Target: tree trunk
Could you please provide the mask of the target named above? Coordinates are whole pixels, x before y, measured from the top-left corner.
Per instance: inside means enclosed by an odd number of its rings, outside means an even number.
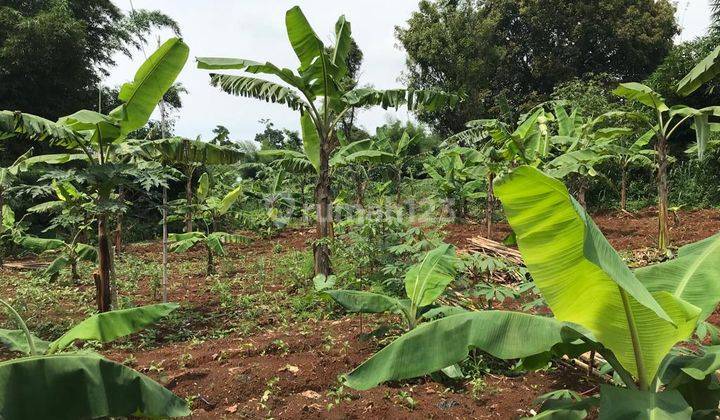
[[[670,237],[668,225],[668,180],[667,175],[668,167],[667,148],[668,146],[665,137],[660,137],[656,144],[656,148],[658,163],[657,181],[658,193],[658,248],[661,252],[665,252],[670,242]]]
[[[192,185],[192,177],[193,171],[191,170],[186,174],[187,178],[186,185],[186,203],[188,207],[186,213],[185,221],[186,227],[186,232],[193,232],[193,219],[192,208],[191,210],[193,196]]]
[[[364,208],[364,206],[365,190],[367,185],[367,181],[363,179],[364,180],[356,180],[356,205],[360,207]]]
[[[168,292],[167,288],[168,278],[167,259],[168,255],[168,228],[167,219],[168,213],[167,206],[168,192],[166,187],[164,187],[163,191],[162,224],[163,222],[162,243],[163,254],[162,257],[162,295],[163,303],[167,303],[168,299]]]
[[[111,310],[111,253],[110,242],[108,236],[108,219],[107,215],[103,214],[98,217],[98,247],[99,271],[96,280],[96,286],[98,311],[102,313]]]
[[[494,193],[494,187],[493,183],[495,176],[493,173],[489,173],[488,176],[487,206],[486,207],[486,222],[487,238],[490,239],[492,235],[492,220],[494,209],[494,204],[495,200]]]
[[[586,192],[587,188],[586,181],[584,177],[580,177],[578,180],[578,184],[577,197],[579,203],[582,207],[586,209],[587,208],[586,203]]]
[[[78,264],[77,260],[74,256],[70,261],[71,269],[71,279],[73,283],[77,284],[80,280],[80,276],[78,272]]]
[[[627,211],[627,169],[622,167],[621,172],[621,180],[620,203],[620,208],[623,212]]]
[[[315,196],[317,213],[317,236],[318,242],[313,245],[314,259],[314,267],[315,275],[322,274],[328,276],[332,273],[329,244],[326,242],[333,236],[333,225],[331,184],[329,166],[330,148],[329,139],[322,142],[320,150],[320,172],[318,175],[315,192]]]
[[[0,225],[2,222],[3,215],[4,197],[4,191],[1,186],[0,189]],[[5,248],[4,250],[1,243],[0,245],[0,257],[0,268],[4,266],[5,252]]]
[[[209,276],[215,274],[215,271],[214,262],[212,250],[208,247],[207,250],[207,275]]]
[[[402,174],[401,169],[398,169],[396,175],[396,202],[398,205],[401,204],[402,196],[401,197],[402,192],[401,187]]]
[[[114,234],[114,249],[116,257],[121,253],[122,243],[122,237],[123,221],[124,215],[121,211],[117,216],[116,224]],[[125,190],[121,187],[120,187],[118,200],[121,202],[124,200]]]

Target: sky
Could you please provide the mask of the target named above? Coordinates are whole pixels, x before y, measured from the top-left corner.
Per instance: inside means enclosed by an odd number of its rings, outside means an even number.
[[[209,85],[208,71],[197,69],[194,60],[196,56],[234,57],[273,62],[281,67],[297,68],[297,60],[288,42],[284,24],[284,11],[295,5],[299,5],[318,34],[327,44],[331,43],[334,24],[343,13],[351,23],[354,38],[365,55],[360,77],[360,85],[369,84],[382,89],[401,87],[401,77],[405,67],[405,52],[400,48],[394,34],[395,25],[403,26],[417,6],[417,0],[275,0],[213,0],[209,1],[185,0],[113,0],[117,6],[129,12],[132,6],[136,9],[159,9],[177,21],[181,27],[184,41],[190,46],[190,59],[178,79],[190,93],[183,97],[184,106],[176,116],[176,135],[192,138],[200,136],[207,141],[213,137],[212,131],[218,124],[229,128],[233,140],[250,140],[265,128],[260,119],[269,119],[279,128],[299,129],[298,113],[282,105],[229,95]],[[677,17],[684,30],[676,41],[688,40],[704,34],[709,24],[708,0],[677,0]],[[154,40],[144,51],[137,52],[132,59],[122,55],[116,57],[117,66],[113,68],[104,83],[113,87],[132,79],[136,70],[144,60],[144,53],[151,54],[157,45]],[[359,113],[358,124],[371,133],[390,118],[405,120],[412,119],[412,115],[402,108],[398,111],[376,108]],[[171,32],[160,31],[155,35],[165,40],[172,36]]]

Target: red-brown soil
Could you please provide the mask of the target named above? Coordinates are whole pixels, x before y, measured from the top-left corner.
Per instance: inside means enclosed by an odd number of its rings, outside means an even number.
[[[618,250],[627,251],[655,246],[657,241],[657,216],[655,210],[647,209],[640,212],[634,213],[615,212],[594,215],[593,219],[613,246]],[[679,246],[706,238],[720,231],[720,210],[704,209],[705,210],[679,211],[676,218],[671,215],[670,234],[673,245]],[[467,239],[477,236],[486,236],[486,228],[484,223],[447,224],[443,229],[446,234],[446,242],[452,243],[461,249],[469,245]],[[494,223],[493,228],[492,240],[503,241],[511,231],[507,223]]]
[[[139,350],[132,345],[138,338],[133,338],[123,346],[109,346],[102,352],[114,360],[126,362],[164,384],[180,396],[192,400],[193,418],[202,419],[232,418],[331,418],[335,419],[486,418],[509,419],[529,415],[536,397],[552,390],[572,389],[589,395],[597,391],[597,380],[588,378],[586,372],[567,366],[560,366],[555,369],[513,376],[486,374],[481,383],[453,388],[426,379],[385,385],[363,392],[339,388],[338,376],[348,372],[381,348],[381,344],[360,335],[389,318],[335,314],[335,318],[299,320],[285,318],[266,309],[289,304],[287,298],[296,292],[281,279],[270,277],[259,292],[267,299],[255,307],[225,309],[217,294],[207,292],[217,280],[199,271],[196,275],[171,275],[170,299],[199,315],[176,328],[198,334],[225,326],[230,332],[223,338],[208,338],[204,340],[170,342],[166,338],[181,331],[159,328],[156,339],[157,345]],[[230,246],[228,250],[231,271],[226,276],[254,275],[249,263],[260,258],[272,260],[289,251],[306,249],[315,236],[311,229],[287,230],[271,239],[253,238],[250,243]],[[652,211],[630,215],[617,213],[596,216],[595,220],[614,246],[626,250],[653,246],[656,224]],[[674,244],[683,244],[704,238],[720,231],[720,210],[681,212],[679,225],[672,227]],[[467,238],[485,234],[484,224],[451,224],[443,228],[447,241],[461,249],[467,246]],[[125,251],[146,261],[161,262],[160,243],[130,244]],[[136,304],[153,302],[149,279],[143,279],[132,298]],[[189,261],[204,262],[206,256],[200,249],[184,254],[170,254],[171,265]],[[261,316],[252,320],[254,327],[247,330],[232,330],[251,309],[260,309]],[[246,284],[234,284],[232,291],[235,296],[249,295],[257,285],[251,277]],[[509,232],[508,225],[495,224],[493,239],[502,240]]]

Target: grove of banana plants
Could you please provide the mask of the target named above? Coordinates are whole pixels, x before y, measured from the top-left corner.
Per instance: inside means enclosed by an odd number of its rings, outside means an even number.
[[[652,0],[405,0],[394,3],[283,1],[154,2],[150,0],[39,0],[0,2],[0,419],[192,418],[481,419],[720,419],[720,2]]]

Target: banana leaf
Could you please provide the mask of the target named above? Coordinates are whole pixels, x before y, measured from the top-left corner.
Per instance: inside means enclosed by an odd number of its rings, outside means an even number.
[[[500,311],[482,311],[454,315],[420,325],[391,343],[344,377],[344,382],[352,388],[360,390],[370,389],[385,381],[408,379],[432,373],[464,360],[469,355],[470,349],[476,348],[502,359],[519,359],[545,353],[557,345],[577,336],[564,329],[564,324],[556,319],[514,312]]]
[[[639,420],[666,420],[691,419],[692,409],[678,391],[653,392],[628,389],[602,384],[600,395],[600,420],[634,419]]]
[[[61,351],[69,346],[76,340],[95,340],[106,343],[141,330],[166,316],[180,306],[174,303],[164,303],[134,308],[107,312],[94,315],[86,319],[68,331],[50,345],[48,352],[53,353]]]
[[[0,329],[0,341],[8,350],[13,351],[20,352],[27,355],[31,353],[27,338],[23,330],[14,330]],[[46,352],[50,344],[50,342],[41,339],[31,334],[31,338],[35,346],[35,350],[42,353]]]
[[[720,257],[720,233],[704,240],[681,247],[678,251],[677,258],[658,264],[636,269],[634,273],[650,292],[665,291],[696,306],[701,308],[700,321],[705,320],[714,310],[720,300]]]
[[[591,331],[596,340],[612,351],[624,367],[642,382],[649,383],[654,376],[663,358],[675,344],[688,338],[695,328],[700,309],[664,291],[650,293],[629,269],[584,210],[570,195],[562,183],[529,166],[524,165],[496,183],[496,193],[502,202],[529,271],[557,319],[581,325]],[[635,352],[640,355],[641,369],[636,364]],[[637,337],[638,349],[633,344],[633,335]]]
[[[118,98],[124,103],[111,112],[111,116],[121,121],[121,130],[123,135],[131,132],[146,124],[156,106],[166,92],[173,84],[186,63],[189,53],[189,48],[180,38],[173,38],[167,41],[146,60],[137,71],[133,81],[126,83],[121,87]]]
[[[191,415],[185,401],[146,376],[127,367],[93,354],[69,354],[34,356],[16,359],[0,363],[0,418],[11,419],[48,419],[69,420],[94,418],[139,416],[148,417],[179,417]]]
[[[455,248],[447,244],[442,244],[437,248],[427,253],[421,262],[411,267],[406,274],[405,279],[405,289],[407,295],[417,308],[429,305],[435,301],[443,292],[449,283],[454,279],[455,273]]]

